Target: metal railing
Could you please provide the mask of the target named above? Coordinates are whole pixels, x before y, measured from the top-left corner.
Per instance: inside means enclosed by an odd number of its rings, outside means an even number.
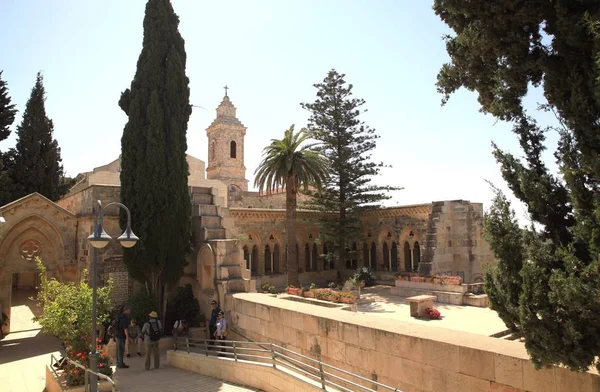
[[[115,382],[108,376],[101,373],[95,372],[72,360],[68,358],[64,357],[59,360],[57,360],[54,354],[51,354],[51,360],[50,367],[61,388],[61,390],[65,390],[60,380],[60,375],[57,370],[63,369],[66,367],[65,373],[67,386],[69,386],[70,382],[70,377],[71,373],[69,367],[74,366],[84,371],[84,391],[88,391],[90,386],[89,381],[90,375],[94,375],[98,377],[98,379],[102,379],[110,383],[112,388],[112,392],[115,392],[116,390]],[[61,365],[64,361],[68,362],[66,366]],[[58,369],[55,368],[54,364],[58,365]]]
[[[273,343],[267,343],[221,340],[196,339],[181,337],[177,337],[176,342],[177,346],[189,353],[199,353],[208,356],[218,356],[240,361],[264,364],[270,364],[274,368],[281,371],[288,370],[286,373],[301,380],[307,382],[299,376],[301,375],[319,384],[325,392],[328,386],[337,390],[347,392],[363,391],[367,392],[388,391],[401,392],[398,388],[392,387],[325,363],[319,360],[314,359]]]

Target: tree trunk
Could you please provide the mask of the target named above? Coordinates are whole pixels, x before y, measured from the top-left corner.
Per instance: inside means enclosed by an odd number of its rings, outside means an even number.
[[[289,175],[286,179],[286,223],[287,245],[286,250],[288,285],[292,285],[296,287],[300,287],[296,243],[296,221],[297,199],[297,192],[296,175]]]

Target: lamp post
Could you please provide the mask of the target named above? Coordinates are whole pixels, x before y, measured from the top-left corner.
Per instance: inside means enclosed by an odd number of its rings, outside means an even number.
[[[98,354],[96,347],[97,347],[97,269],[98,249],[106,247],[112,239],[104,230],[103,225],[104,210],[109,207],[115,205],[125,210],[127,214],[127,225],[123,234],[117,238],[121,245],[126,248],[130,248],[134,246],[139,239],[131,230],[131,217],[130,210],[123,204],[116,202],[112,202],[103,207],[102,202],[98,200],[95,220],[94,225],[94,231],[88,238],[89,241],[93,248],[92,261],[92,293],[93,297],[92,324],[92,343],[90,355],[89,354],[91,371],[97,372]],[[97,376],[92,374],[90,377],[90,392],[97,392]]]

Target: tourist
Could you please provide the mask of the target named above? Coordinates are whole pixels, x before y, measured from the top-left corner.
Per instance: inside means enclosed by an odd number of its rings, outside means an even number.
[[[129,366],[125,364],[123,359],[126,341],[129,339],[129,314],[132,312],[129,306],[125,305],[122,311],[118,317],[118,325],[116,333],[117,351],[117,368],[129,368]]]
[[[130,358],[131,348],[133,346],[137,348],[137,356],[141,358],[141,353],[142,341],[143,341],[140,327],[137,323],[135,319],[132,319],[128,328],[129,336],[126,347],[126,356]]]
[[[150,318],[144,325],[142,329],[142,333],[145,343],[145,369],[150,371],[151,358],[154,357],[154,368],[158,369],[160,364],[159,351],[159,341],[162,331],[162,327],[156,311],[153,311],[149,314]]]
[[[209,320],[209,339],[215,339],[214,338],[216,330],[216,326],[218,315],[221,311],[221,310],[216,301],[212,299],[211,304],[211,316]],[[214,341],[212,340],[211,340],[210,344],[214,346]]]
[[[172,331],[174,346],[174,350],[177,350],[177,338],[180,337],[184,336],[186,340],[186,346],[189,345],[189,327],[187,322],[185,319],[181,319],[176,321],[173,326],[173,331]]]
[[[217,317],[216,328],[214,336],[218,341],[222,341],[226,339],[227,331],[227,324],[226,320],[224,316],[224,312],[220,310]],[[224,352],[226,351],[224,347],[221,347],[221,351]],[[219,342],[219,345],[224,346],[224,342]]]

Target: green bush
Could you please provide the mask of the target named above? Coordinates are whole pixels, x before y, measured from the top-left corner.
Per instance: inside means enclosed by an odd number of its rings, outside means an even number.
[[[200,323],[199,314],[200,316],[200,306],[198,300],[194,297],[192,287],[190,284],[178,288],[178,293],[172,302],[172,306],[176,320],[185,319],[191,327],[198,326]]]
[[[160,314],[160,310],[155,301],[153,297],[151,296],[144,290],[144,291],[134,294],[133,294],[128,297],[127,304],[131,309],[131,318],[137,321],[138,325],[143,326],[149,319],[149,312],[155,311]]]
[[[374,285],[376,278],[375,270],[369,267],[364,266],[358,268],[353,275],[353,278],[357,281],[361,281],[365,283],[365,286],[370,286]]]

